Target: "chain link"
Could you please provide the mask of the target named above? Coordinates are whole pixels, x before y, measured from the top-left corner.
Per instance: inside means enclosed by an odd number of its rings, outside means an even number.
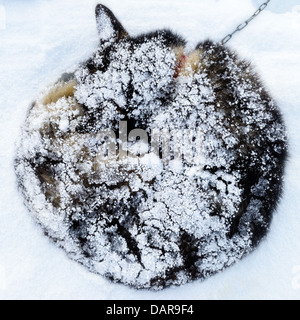
[[[250,22],[262,12],[268,5],[271,0],[268,0],[259,7],[254,13],[251,17],[244,22],[237,26],[237,27],[234,31],[223,38],[221,42],[222,45],[226,44],[232,38],[234,34],[241,31],[248,26]]]

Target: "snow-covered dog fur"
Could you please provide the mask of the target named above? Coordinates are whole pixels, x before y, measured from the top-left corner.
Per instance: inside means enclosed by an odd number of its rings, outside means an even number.
[[[280,112],[249,63],[241,59],[228,48],[212,41],[203,41],[190,53],[185,52],[185,40],[167,29],[131,37],[111,11],[101,4],[95,8],[99,38],[99,47],[89,60],[79,65],[75,71],[64,75],[32,104],[23,129],[15,164],[19,184],[31,213],[43,227],[47,235],[71,257],[91,270],[117,282],[121,282],[139,288],[161,289],[173,285],[180,285],[196,279],[203,279],[228,267],[252,251],[266,234],[282,192],[282,180],[287,151],[286,132]],[[137,129],[148,134],[148,142],[154,144],[154,129],[161,133],[157,154],[150,148],[133,158],[120,156],[120,152],[128,152],[121,143],[121,136]],[[114,137],[114,131],[116,140],[113,158],[99,159],[99,150]],[[178,134],[186,132],[190,135],[189,143],[182,144],[180,156],[175,159],[176,148],[174,142]],[[200,152],[193,162],[186,162],[186,151],[195,152],[198,137],[201,136]],[[174,147],[167,162],[162,161],[165,146],[162,141],[170,134],[169,145]]]

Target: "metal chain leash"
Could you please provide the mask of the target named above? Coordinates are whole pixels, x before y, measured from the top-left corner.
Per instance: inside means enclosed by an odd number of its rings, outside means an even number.
[[[248,24],[264,10],[268,5],[271,0],[269,0],[267,1],[261,5],[249,19],[237,26],[237,27],[233,32],[229,34],[225,37],[222,39],[221,44],[223,45],[227,43],[233,36],[236,33],[241,31],[248,26]]]

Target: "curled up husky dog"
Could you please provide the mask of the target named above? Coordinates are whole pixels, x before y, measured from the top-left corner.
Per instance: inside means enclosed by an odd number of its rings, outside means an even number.
[[[100,45],[88,60],[78,65],[74,72],[63,74],[59,80],[44,91],[31,106],[24,125],[16,153],[15,166],[19,186],[29,210],[48,236],[72,258],[85,266],[91,271],[112,280],[141,289],[157,290],[211,276],[234,264],[255,249],[267,233],[282,192],[284,166],[287,153],[286,129],[279,110],[250,64],[228,48],[209,40],[200,42],[192,52],[186,52],[186,43],[183,38],[169,30],[160,30],[131,37],[111,11],[99,4],[96,8],[96,19]]]

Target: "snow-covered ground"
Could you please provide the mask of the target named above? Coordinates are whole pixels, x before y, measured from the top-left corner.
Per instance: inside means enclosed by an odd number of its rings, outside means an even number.
[[[0,217],[0,299],[300,299],[300,134],[299,130],[300,116],[300,0],[272,0],[267,9],[243,31],[235,36],[230,45],[244,57],[252,61],[268,88],[281,107],[289,132],[290,156],[287,168],[284,194],[267,238],[253,254],[227,270],[203,282],[197,281],[182,287],[168,289],[160,292],[138,291],[121,285],[113,284],[99,276],[90,273],[83,267],[68,258],[65,253],[50,242],[29,215],[17,190],[13,164],[15,145],[30,102],[45,86],[70,69],[78,62],[88,57],[97,46],[97,33],[94,15],[95,0],[5,0],[0,1]],[[143,0],[107,0],[102,3],[110,7],[132,35],[164,27],[169,27],[186,37],[191,48],[204,38],[221,39],[254,12],[262,0],[238,0]]]

